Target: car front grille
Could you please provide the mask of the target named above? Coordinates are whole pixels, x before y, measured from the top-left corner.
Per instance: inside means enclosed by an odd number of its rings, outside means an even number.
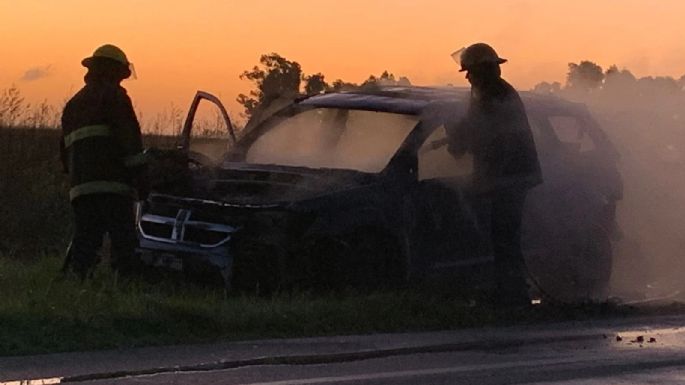
[[[176,209],[174,218],[168,215],[171,211],[167,209],[160,211],[156,207],[152,212],[148,212],[139,216],[138,227],[141,236],[146,239],[161,242],[194,245],[205,248],[212,248],[220,246],[228,242],[237,228],[224,223],[217,223],[220,217],[215,215],[211,216],[217,222],[207,222],[200,219],[207,219],[207,215],[200,215],[189,209]]]
[[[144,218],[146,219],[140,222],[140,226],[143,233],[157,238],[171,239],[173,231],[173,225],[163,223],[159,223],[151,221],[149,217]]]
[[[184,241],[205,245],[216,245],[221,244],[224,240],[228,240],[226,236],[230,237],[230,233],[224,232],[216,228],[212,229],[208,229],[204,227],[190,225],[186,225],[184,233]]]

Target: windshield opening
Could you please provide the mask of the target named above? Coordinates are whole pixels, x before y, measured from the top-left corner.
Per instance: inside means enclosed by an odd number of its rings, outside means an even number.
[[[418,122],[418,118],[414,116],[383,112],[326,108],[319,108],[303,111],[292,116],[279,118],[271,127],[253,142],[247,150],[245,162],[255,164],[274,164],[299,167],[348,169],[373,173],[382,171],[408,135]]]

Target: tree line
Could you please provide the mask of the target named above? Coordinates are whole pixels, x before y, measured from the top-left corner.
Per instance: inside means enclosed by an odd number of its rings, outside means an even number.
[[[653,76],[637,77],[630,70],[613,65],[605,70],[599,65],[589,60],[584,60],[577,63],[569,63],[564,84],[560,82],[541,82],[534,86],[532,91],[543,94],[553,94],[568,99],[618,109],[653,109],[662,110],[665,104],[682,107],[685,103],[685,74],[678,79],[668,76]],[[394,85],[407,86],[412,84],[407,77],[396,77],[387,71],[378,76],[371,75],[366,80],[359,84],[337,79],[330,84],[323,73],[305,74],[298,62],[290,60],[276,53],[262,55],[257,65],[241,74],[239,78],[253,82],[254,88],[247,94],[240,94],[237,99],[244,109],[242,115],[248,119],[261,106],[267,106],[273,101],[280,98],[292,99],[298,96],[329,92],[342,91],[386,85]]]
[[[238,103],[242,105],[244,110],[242,115],[247,118],[251,116],[262,106],[267,106],[275,100],[284,98],[293,99],[302,95],[310,95],[325,92],[343,91],[387,85],[410,86],[411,82],[407,77],[401,76],[396,78],[394,74],[385,71],[379,76],[371,75],[363,82],[359,84],[337,79],[331,83],[327,82],[324,73],[316,73],[307,75],[302,70],[301,66],[298,62],[289,60],[276,53],[261,55],[258,65],[249,70],[244,71],[240,76],[241,79],[251,81],[255,88],[247,94],[240,94],[237,98]]]
[[[591,61],[585,60],[578,63],[569,63],[564,85],[559,82],[543,82],[536,84],[532,91],[543,94],[554,94],[568,99],[587,103],[616,110],[637,110],[667,111],[681,109],[685,106],[685,75],[678,78],[667,76],[651,76],[637,77],[628,69],[612,65],[606,71],[599,65]]]

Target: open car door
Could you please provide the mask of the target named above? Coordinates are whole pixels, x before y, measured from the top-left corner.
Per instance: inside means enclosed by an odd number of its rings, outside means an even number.
[[[217,97],[204,91],[197,91],[189,108],[182,130],[179,149],[188,155],[188,160],[201,164],[219,164],[226,153],[236,142],[235,130],[225,107]],[[202,117],[198,118],[198,109],[204,99],[216,108],[215,114],[212,118]]]

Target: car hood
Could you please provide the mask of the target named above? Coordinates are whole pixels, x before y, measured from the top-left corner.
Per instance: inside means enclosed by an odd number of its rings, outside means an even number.
[[[204,198],[233,204],[244,205],[285,204],[315,198],[372,183],[378,179],[378,175],[349,170],[335,169],[317,169],[276,165],[258,165],[242,163],[226,162],[204,177],[205,193]]]

